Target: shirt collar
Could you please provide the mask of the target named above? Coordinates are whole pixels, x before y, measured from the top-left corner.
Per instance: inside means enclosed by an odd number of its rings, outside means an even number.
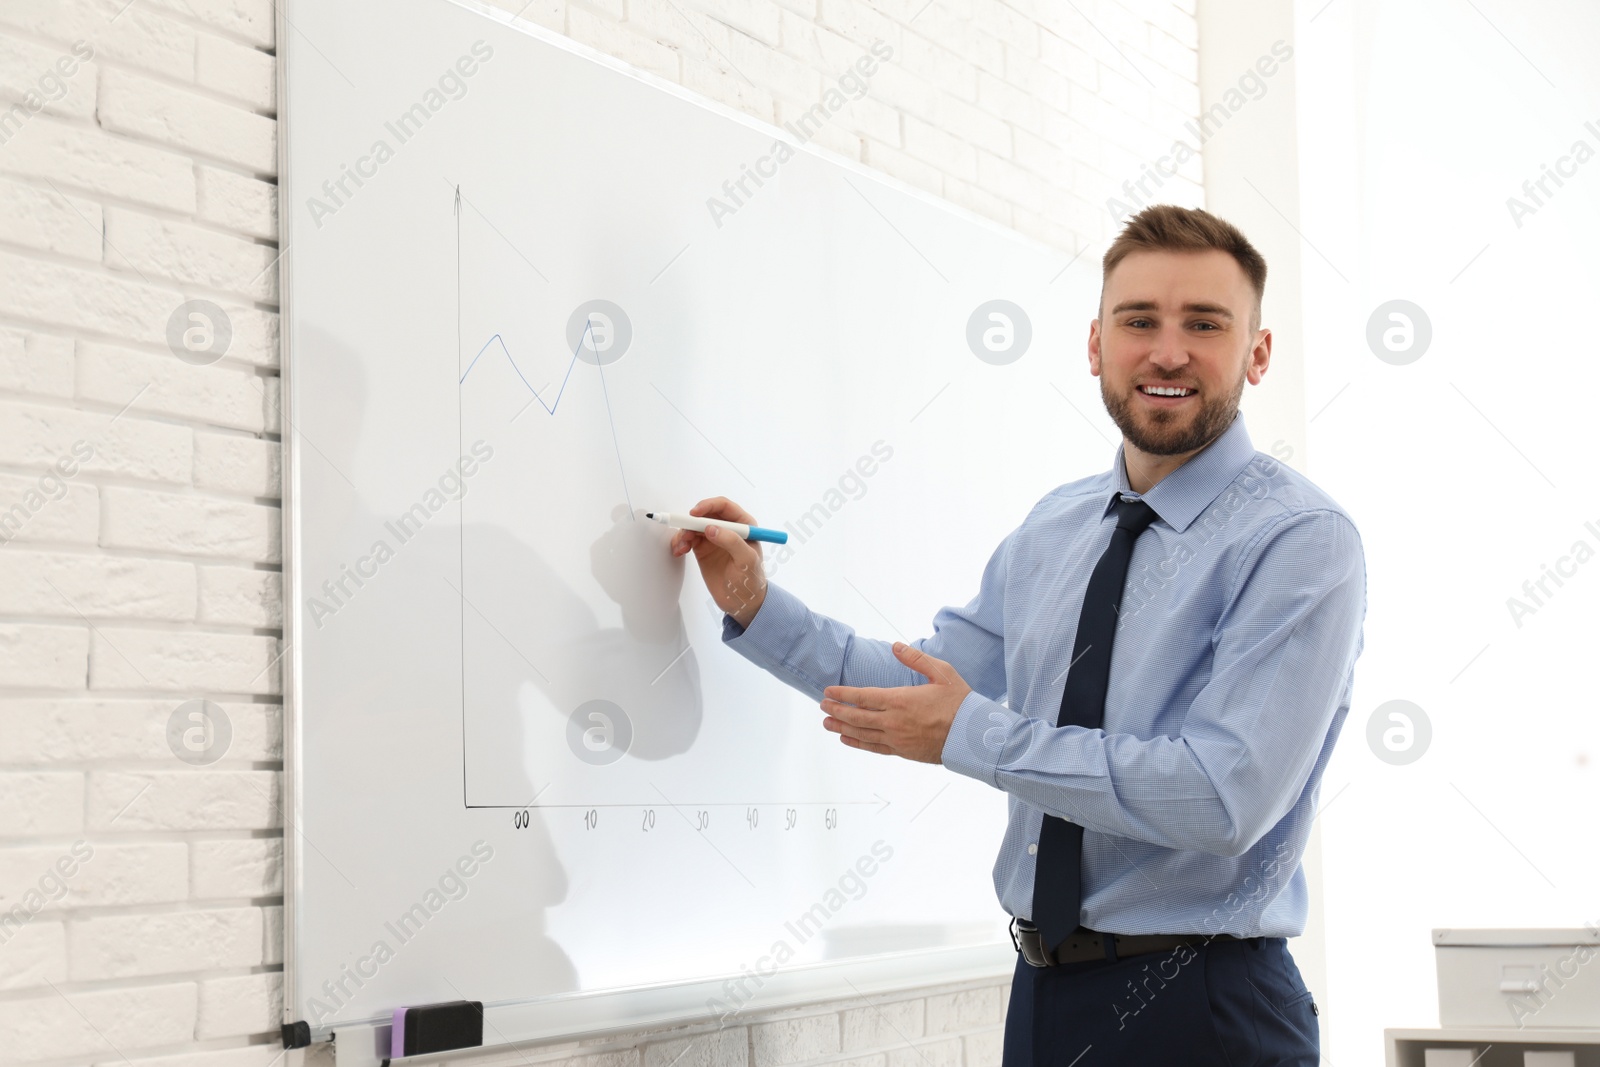
[[[1236,414],[1233,422],[1221,435],[1154,486],[1142,497],[1168,526],[1182,533],[1239,475],[1253,458],[1255,451],[1246,429],[1242,415]],[[1130,487],[1125,467],[1123,447],[1119,444],[1114,455],[1112,470],[1116,492],[1105,503],[1108,511],[1118,496],[1139,497]]]

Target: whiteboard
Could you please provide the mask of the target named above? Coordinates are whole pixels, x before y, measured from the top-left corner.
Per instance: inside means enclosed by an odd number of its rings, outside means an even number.
[[[691,562],[669,558],[669,531],[641,517],[725,494],[792,537],[766,554],[770,579],[873,639],[925,637],[940,605],[967,603],[994,548],[1049,488],[1102,466],[1113,445],[1081,348],[1100,284],[1090,255],[1074,259],[501,12],[446,0],[289,2],[284,11],[283,269],[289,811],[285,1022],[307,1021],[318,1041],[338,1030],[340,1062],[370,1062],[395,1007],[461,999],[483,1000],[494,1041],[593,1033],[673,1019],[731,1018],[786,1003],[1009,973],[1014,957],[990,876],[1007,810],[1004,794],[938,767],[852,751],[823,729],[818,705],[721,645],[721,619]]]

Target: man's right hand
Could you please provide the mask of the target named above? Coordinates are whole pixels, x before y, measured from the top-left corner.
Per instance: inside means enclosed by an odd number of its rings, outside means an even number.
[[[719,607],[743,626],[749,626],[764,600],[767,586],[759,543],[746,541],[727,529],[709,528],[705,533],[687,530],[676,530],[669,546],[674,557],[693,551],[708,590]],[[690,514],[697,517],[713,518],[759,526],[756,519],[740,506],[724,497],[704,499],[690,509]]]

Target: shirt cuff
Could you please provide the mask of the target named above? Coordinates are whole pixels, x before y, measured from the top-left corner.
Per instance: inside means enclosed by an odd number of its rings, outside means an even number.
[[[742,626],[729,614],[723,614],[723,643],[757,665],[767,669],[785,667],[784,658],[793,649],[804,633],[809,610],[798,597],[779,586],[769,582],[763,602],[748,626]]]
[[[962,700],[941,752],[941,762],[947,768],[997,788],[997,765],[1008,741],[1023,716],[973,690]]]

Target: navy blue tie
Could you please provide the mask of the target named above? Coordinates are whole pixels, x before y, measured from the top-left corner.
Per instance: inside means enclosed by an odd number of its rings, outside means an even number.
[[[1116,526],[1108,545],[1091,574],[1080,614],[1057,726],[1073,725],[1093,729],[1102,726],[1114,636],[1130,558],[1136,539],[1158,516],[1144,500],[1128,501],[1119,497],[1115,504]],[[1079,926],[1083,826],[1046,813],[1037,850],[1032,919],[1047,949],[1052,952]]]

